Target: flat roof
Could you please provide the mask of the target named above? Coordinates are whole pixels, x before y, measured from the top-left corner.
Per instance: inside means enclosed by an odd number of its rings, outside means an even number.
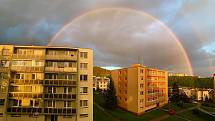
[[[4,46],[10,46],[24,48],[41,48],[42,49],[49,48],[53,49],[51,48],[55,49],[53,48],[66,49],[87,49],[94,50],[91,48],[86,48],[76,47],[62,46],[47,46],[33,45],[16,45],[10,44],[12,45],[9,44],[5,45],[1,44]]]

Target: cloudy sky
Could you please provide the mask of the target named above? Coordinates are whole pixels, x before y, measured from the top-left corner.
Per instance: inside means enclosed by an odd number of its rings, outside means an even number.
[[[127,66],[133,63],[142,63],[147,66],[160,68],[176,72],[190,73],[189,66],[186,57],[187,55],[191,63],[195,75],[210,76],[215,72],[215,21],[214,9],[215,0],[152,0],[122,0],[0,0],[0,44],[13,44],[36,45],[62,45],[84,47],[88,47],[93,48],[95,53],[94,60],[95,65],[102,66]],[[58,33],[67,24],[70,23],[64,31]],[[180,42],[183,47],[187,54],[181,49]],[[59,36],[54,36],[57,32]],[[172,31],[170,33],[168,29]]]

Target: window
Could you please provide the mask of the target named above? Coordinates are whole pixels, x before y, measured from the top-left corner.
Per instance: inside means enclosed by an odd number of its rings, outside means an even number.
[[[142,91],[140,91],[140,95],[143,95],[145,93]]]
[[[70,101],[64,101],[64,107],[72,107],[72,102]]]
[[[55,101],[48,101],[48,107],[55,107],[56,103]]]
[[[5,55],[9,55],[9,49],[2,49],[2,55],[5,56]]]
[[[0,64],[2,64],[0,66],[3,67],[9,67],[9,63],[11,63],[9,61],[1,60]]]
[[[5,99],[0,99],[0,105],[4,105],[4,103]]]
[[[80,69],[87,69],[88,64],[86,63],[80,63]]]
[[[11,105],[16,106],[21,106],[22,104],[22,100],[18,100],[14,99],[13,102],[13,104]]]
[[[48,87],[48,93],[56,93],[56,87]]]
[[[140,88],[143,88],[145,86],[142,84],[140,84]]]
[[[36,74],[32,74],[32,80],[36,80]]]
[[[67,94],[72,92],[72,88],[70,87],[65,87],[64,89],[64,93],[66,93]]]
[[[87,79],[88,75],[80,75],[80,81],[87,81]]]
[[[88,100],[80,100],[80,107],[88,107]]]
[[[140,71],[140,73],[143,73],[144,72],[142,68]]]
[[[88,87],[80,87],[80,93],[88,93]]]
[[[24,79],[24,74],[16,74],[15,77],[16,75],[16,79]]]
[[[87,52],[80,52],[80,57],[83,58],[87,58],[88,54]]]
[[[35,107],[39,107],[39,100],[30,100],[30,106]]]

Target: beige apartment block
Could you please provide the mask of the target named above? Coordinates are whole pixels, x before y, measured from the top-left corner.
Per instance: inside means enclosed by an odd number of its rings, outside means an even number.
[[[145,111],[158,107],[162,106],[167,103],[168,103],[168,72],[163,70],[148,68],[139,64],[135,64],[130,67],[116,70],[113,70],[111,73],[114,84],[116,91],[117,100],[118,106],[126,110],[136,114],[139,115],[143,114]]]
[[[100,90],[104,91],[108,89],[109,82],[110,84],[110,79],[106,77],[94,77],[93,80],[93,90],[95,90],[102,89]]]
[[[93,121],[93,52],[91,49],[62,47],[40,46],[27,46],[5,45],[0,45],[0,121]]]

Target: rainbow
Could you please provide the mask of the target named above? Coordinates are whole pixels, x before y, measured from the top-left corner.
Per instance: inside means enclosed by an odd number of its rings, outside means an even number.
[[[188,56],[188,55],[180,41],[172,31],[171,29],[166,26],[163,22],[151,15],[141,11],[129,8],[116,8],[110,7],[112,8],[98,8],[100,9],[91,10],[83,14],[80,14],[82,15],[76,17],[68,23],[61,28],[60,31],[55,34],[51,39],[48,44],[48,46],[52,45],[53,43],[59,35],[60,35],[69,28],[72,24],[89,15],[96,14],[96,13],[105,11],[110,10],[118,10],[123,11],[134,12],[139,15],[150,18],[150,19],[155,21],[159,23],[158,24],[162,26],[171,36],[176,42],[184,57],[188,67],[187,66],[189,73],[189,75],[193,75],[193,72],[192,65]]]

